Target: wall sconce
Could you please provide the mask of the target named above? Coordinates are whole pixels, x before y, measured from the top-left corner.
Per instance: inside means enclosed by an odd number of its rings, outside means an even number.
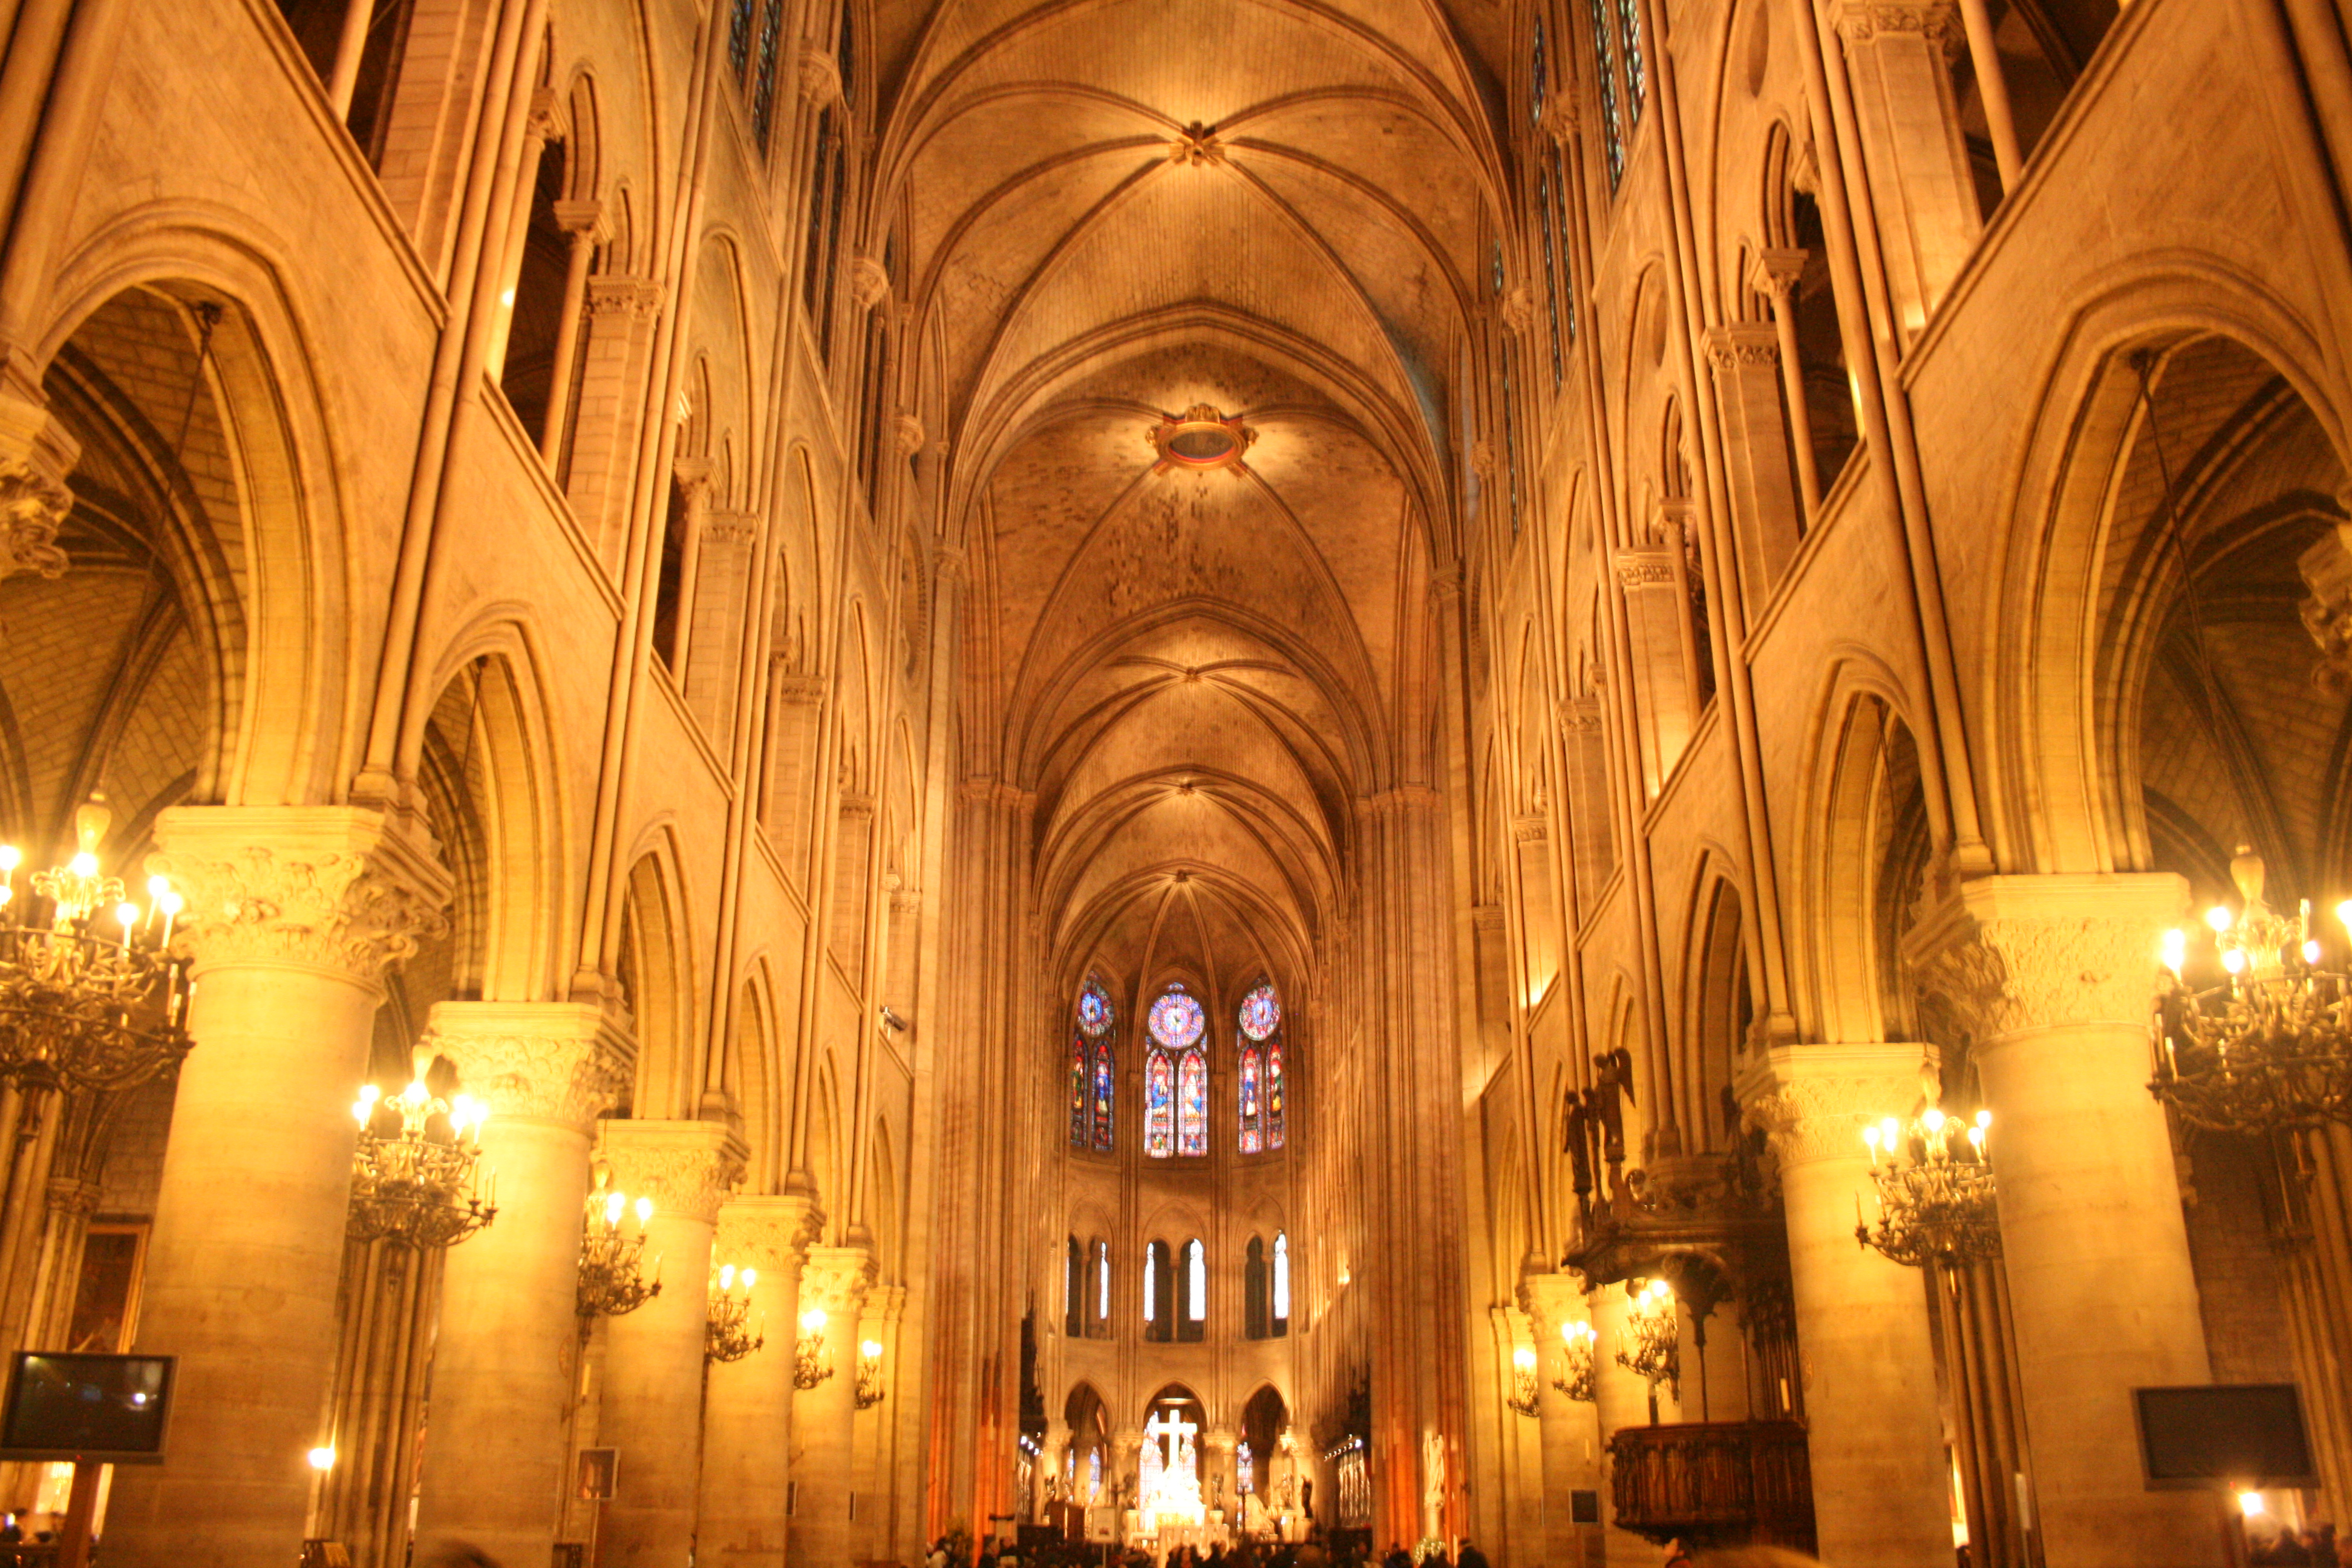
[[[828,1319],[822,1308],[811,1308],[799,1318],[800,1333],[797,1341],[793,1381],[796,1389],[810,1390],[834,1375],[834,1369],[824,1359],[824,1331]]]
[[[706,1360],[730,1363],[756,1352],[764,1346],[764,1319],[756,1333],[747,1328],[752,1290],[756,1283],[757,1270],[749,1268],[739,1271],[730,1264],[719,1268],[709,1300],[706,1329]],[[741,1294],[733,1289],[740,1277]]]
[[[1588,1321],[1562,1323],[1561,1331],[1564,1351],[1562,1374],[1552,1381],[1555,1389],[1572,1401],[1592,1403],[1596,1401],[1594,1352],[1596,1342],[1595,1331]]]
[[[1521,1415],[1531,1418],[1536,1417],[1538,1412],[1536,1352],[1529,1347],[1518,1346],[1513,1350],[1513,1392],[1507,1401],[1507,1407]]]
[[[648,1228],[655,1208],[650,1198],[639,1196],[633,1206],[637,1224],[634,1236],[625,1232],[624,1223],[632,1207],[624,1192],[609,1189],[610,1169],[599,1163],[586,1205],[584,1238],[577,1282],[577,1310],[582,1318],[619,1316],[634,1310],[660,1293],[659,1254],[654,1258],[652,1279],[645,1279],[641,1265]]]
[[[1671,1396],[1679,1399],[1679,1321],[1672,1288],[1664,1279],[1653,1279],[1638,1289],[1629,1283],[1628,1289],[1634,1300],[1627,1321],[1633,1345],[1616,1353],[1617,1363],[1643,1377],[1648,1382],[1653,1424],[1656,1421],[1656,1389],[1661,1383],[1667,1384]]]
[[[855,1405],[857,1409],[866,1409],[881,1402],[886,1397],[882,1384],[882,1363],[884,1346],[878,1342],[869,1339],[861,1342],[857,1361]]]

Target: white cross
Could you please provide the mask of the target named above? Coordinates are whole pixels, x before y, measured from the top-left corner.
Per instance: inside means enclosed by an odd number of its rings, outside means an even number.
[[[1167,1458],[1165,1462],[1171,1467],[1179,1463],[1191,1436],[1198,1431],[1198,1425],[1183,1419],[1181,1410],[1171,1410],[1148,1419],[1145,1426],[1146,1435]]]

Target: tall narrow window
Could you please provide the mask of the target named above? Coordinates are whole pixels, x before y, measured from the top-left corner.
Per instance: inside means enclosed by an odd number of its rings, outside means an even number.
[[[1109,1253],[1107,1240],[1097,1238],[1095,1242],[1096,1305],[1094,1331],[1097,1335],[1108,1334],[1110,1311],[1111,1278]]]
[[[1278,994],[1270,982],[1263,980],[1244,996],[1238,1012],[1237,1024],[1241,1038],[1237,1067],[1238,1109],[1237,1148],[1244,1154],[1281,1147],[1278,1134],[1272,1135],[1266,1066],[1270,1046],[1278,1056],[1278,1046],[1275,1046],[1283,1017]]]
[[[730,0],[730,16],[729,47],[730,67],[739,87],[745,84],[751,50],[754,14],[758,0]]]
[[[1601,108],[1601,130],[1612,192],[1623,170],[1626,144],[1639,125],[1646,100],[1647,75],[1638,0],[1588,0]]]
[[[1202,1042],[1206,1019],[1199,1001],[1176,983],[1154,1003],[1148,1016],[1148,1029],[1154,1045],[1147,1063],[1146,1153],[1154,1157],[1205,1155],[1207,1149],[1207,1066]]]
[[[1499,403],[1510,536],[1516,540],[1519,531],[1520,514],[1519,468],[1516,428],[1512,331],[1507,323],[1497,326],[1496,341],[1500,379]],[[1506,279],[1502,247],[1498,240],[1492,248],[1491,271],[1493,295],[1498,308],[1504,297]]]
[[[1290,1273],[1286,1233],[1277,1233],[1274,1247],[1272,1294],[1272,1311],[1275,1336],[1286,1336],[1290,1315]]]
[[[1204,1245],[1196,1237],[1187,1243],[1184,1251],[1181,1315],[1177,1327],[1179,1339],[1197,1342],[1203,1338],[1205,1328],[1207,1281]]]
[[[1271,1323],[1269,1302],[1269,1273],[1264,1240],[1254,1236],[1246,1245],[1244,1265],[1244,1334],[1247,1339],[1262,1340],[1271,1336]]]
[[[1065,1334],[1072,1338],[1080,1337],[1084,1332],[1085,1312],[1084,1268],[1080,1244],[1073,1234],[1066,1240]]]
[[[782,0],[765,0],[758,34],[756,62],[748,89],[754,141],[763,153],[769,150],[773,124],[783,6]]]
[[[1539,16],[1534,19],[1530,63],[1530,123],[1540,123],[1543,116],[1548,86],[1547,70],[1546,32],[1543,18]]]
[[[1269,1150],[1280,1150],[1285,1146],[1286,1120],[1285,1056],[1283,1040],[1278,1033],[1267,1044],[1267,1058],[1265,1097],[1266,1108],[1266,1145]]]
[[[1547,216],[1559,238],[1564,339],[1571,344],[1575,340],[1578,329],[1577,300],[1572,261],[1569,248],[1569,190],[1565,168],[1558,142],[1550,144],[1547,156],[1550,177],[1549,185],[1553,205]]]
[[[1073,1005],[1070,1043],[1070,1145],[1108,1153],[1114,1147],[1115,1062],[1112,1036],[1116,1016],[1108,992],[1098,976],[1090,975],[1082,986]]]
[[[1559,302],[1559,276],[1551,216],[1553,208],[1549,168],[1539,170],[1538,177],[1538,204],[1549,331],[1552,386],[1557,393],[1565,378]]]
[[[1166,1242],[1154,1240],[1147,1248],[1144,1276],[1144,1316],[1147,1340],[1165,1342],[1175,1338],[1176,1301],[1176,1272],[1172,1268],[1170,1249]]]
[[[1251,1446],[1245,1437],[1237,1444],[1235,1454],[1237,1490],[1245,1494],[1255,1494],[1255,1458]]]

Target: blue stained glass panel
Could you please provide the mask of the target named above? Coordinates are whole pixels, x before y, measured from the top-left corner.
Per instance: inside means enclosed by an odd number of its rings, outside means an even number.
[[[1208,1095],[1205,1054],[1197,1048],[1184,1052],[1178,1068],[1177,1117],[1179,1154],[1202,1157],[1207,1153]]]
[[[1153,1158],[1167,1158],[1173,1152],[1174,1107],[1174,1076],[1171,1060],[1164,1051],[1154,1047],[1148,1056],[1145,1075],[1145,1153]]]

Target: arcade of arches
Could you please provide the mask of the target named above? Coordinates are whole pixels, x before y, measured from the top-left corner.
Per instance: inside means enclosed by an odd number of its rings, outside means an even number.
[[[2187,923],[2190,984],[2224,981],[2193,908],[2236,906],[2253,854],[2279,910],[2352,897],[2352,45],[2336,0],[0,0],[0,834],[46,868],[103,798],[102,868],[183,900],[167,939],[194,981],[184,1060],[132,1089],[0,1086],[0,1335],[10,1348],[174,1355],[168,1456],[86,1488],[109,1565],[431,1564],[467,1547],[509,1568],[831,1568],[918,1561],[941,1534],[1477,1546],[1500,1568],[1654,1563],[1667,1539],[1774,1541],[1862,1568],[2219,1567],[2229,1531],[2352,1522],[2352,1130],[2202,1131],[2147,1090],[2164,931]],[[477,1103],[486,1226],[445,1248],[354,1237],[354,1096],[411,1083]],[[1997,1252],[1919,1268],[1855,1242],[1879,1122],[1988,1112]],[[2246,1501],[2145,1485],[2134,1389],[2210,1384],[2294,1385],[2312,1462]],[[69,1467],[0,1463],[0,1505],[64,1529]]]

